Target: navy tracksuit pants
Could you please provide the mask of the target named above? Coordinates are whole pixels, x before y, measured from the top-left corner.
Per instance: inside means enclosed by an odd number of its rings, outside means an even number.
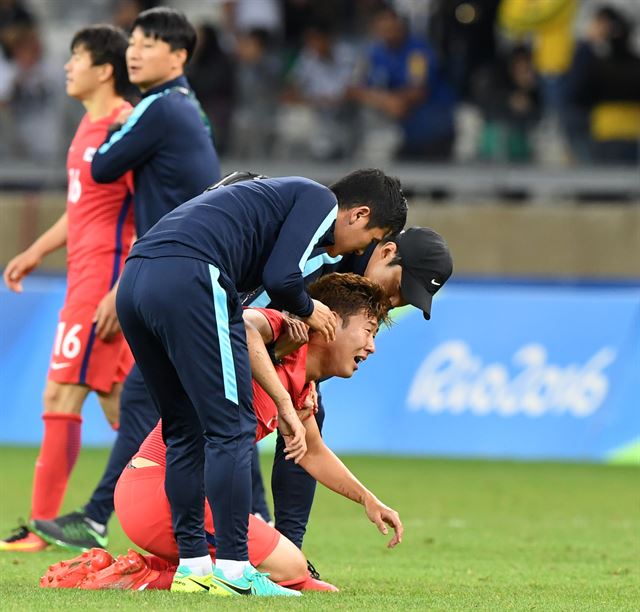
[[[127,261],[118,289],[117,309],[120,322],[149,392],[163,419],[163,437],[167,446],[167,461],[165,487],[171,507],[173,526],[181,558],[204,556],[209,553],[203,527],[205,492],[214,516],[218,559],[247,560],[247,526],[251,503],[251,460],[257,422],[252,405],[251,374],[241,305],[234,285],[221,270],[203,261],[182,257],[156,258],[135,258]]]

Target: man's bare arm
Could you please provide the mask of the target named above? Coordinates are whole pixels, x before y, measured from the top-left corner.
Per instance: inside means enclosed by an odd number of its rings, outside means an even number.
[[[10,290],[21,293],[23,289],[21,281],[25,277],[38,267],[45,256],[56,250],[65,246],[67,240],[68,228],[67,213],[65,212],[62,216],[27,249],[12,259],[7,265],[4,271],[3,276],[5,283]]]
[[[403,525],[397,512],[384,504],[369,490],[365,487],[333,452],[327,447],[322,438],[315,418],[309,418],[304,421],[307,432],[306,437],[308,449],[307,453],[299,464],[315,479],[328,488],[345,497],[363,505],[368,518],[377,526],[379,531],[386,536],[388,532],[387,525],[391,526],[395,532],[387,547],[392,548],[402,541]]]

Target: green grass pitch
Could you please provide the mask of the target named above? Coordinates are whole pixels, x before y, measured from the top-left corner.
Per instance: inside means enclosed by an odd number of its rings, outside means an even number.
[[[640,471],[635,467],[534,463],[483,462],[371,457],[350,457],[345,462],[380,498],[399,511],[405,526],[405,541],[393,551],[385,549],[385,541],[358,506],[319,487],[304,549],[324,577],[342,588],[341,594],[305,594],[300,600],[213,600],[203,594],[175,596],[165,592],[86,592],[38,589],[38,578],[50,563],[73,556],[59,548],[38,554],[0,554],[0,610],[208,610],[215,609],[403,610],[534,610],[619,611],[640,609]],[[0,529],[3,537],[27,511],[36,449],[0,448]],[[64,511],[82,503],[101,472],[106,455],[104,450],[84,450],[67,493]],[[126,552],[127,541],[114,518],[111,525],[111,552]]]

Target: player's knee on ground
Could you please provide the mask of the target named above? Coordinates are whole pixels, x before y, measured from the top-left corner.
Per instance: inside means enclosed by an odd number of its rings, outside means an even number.
[[[112,427],[119,423],[120,415],[120,402],[123,384],[121,383],[115,383],[110,393],[106,393],[98,392],[98,399],[104,414],[107,420]]]
[[[307,567],[306,559],[302,552],[289,540],[281,535],[277,545],[273,551],[258,567],[259,571],[269,572],[271,581],[280,582],[300,579],[306,575]]]
[[[89,388],[83,385],[67,384],[59,383],[48,380],[43,393],[43,399],[44,411],[48,413],[80,414],[82,409],[83,404],[89,392]]]

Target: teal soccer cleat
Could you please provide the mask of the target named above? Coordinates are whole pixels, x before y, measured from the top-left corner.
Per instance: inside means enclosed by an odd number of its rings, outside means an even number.
[[[259,572],[254,567],[250,566],[245,568],[243,574],[240,578],[233,580],[228,579],[221,570],[214,568],[213,577],[210,584],[220,586],[229,595],[277,596],[299,597],[301,593],[297,591],[283,587],[275,583],[268,578],[269,574]],[[209,593],[215,595],[221,595],[221,592],[210,588]]]

